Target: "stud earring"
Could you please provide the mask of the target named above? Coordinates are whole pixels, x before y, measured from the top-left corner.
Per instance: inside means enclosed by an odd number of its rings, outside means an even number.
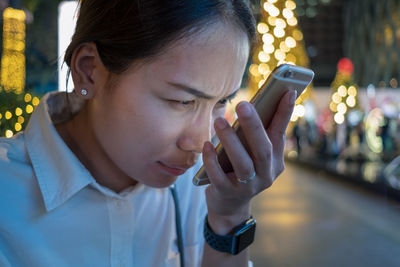
[[[80,92],[82,96],[86,96],[88,93],[89,92],[85,89],[81,89]]]

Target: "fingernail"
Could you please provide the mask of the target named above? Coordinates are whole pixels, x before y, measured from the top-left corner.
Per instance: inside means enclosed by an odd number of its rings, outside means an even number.
[[[226,128],[228,125],[227,121],[223,118],[222,117],[218,117],[215,121],[215,124],[217,128],[221,130]]]
[[[250,106],[251,104],[247,102],[241,102],[240,104],[239,102],[238,108],[239,109],[237,109],[240,114],[241,115],[247,117],[249,117],[252,113],[252,107]]]

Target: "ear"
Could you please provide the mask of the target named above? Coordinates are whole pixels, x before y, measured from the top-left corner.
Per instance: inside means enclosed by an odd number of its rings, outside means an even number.
[[[74,84],[75,92],[80,96],[86,99],[92,98],[96,93],[96,89],[103,87],[98,83],[102,83],[96,77],[108,77],[108,72],[102,63],[97,50],[96,44],[92,42],[89,43],[84,43],[77,47],[74,51],[71,60],[71,73]],[[82,89],[86,90],[87,94],[81,94]]]

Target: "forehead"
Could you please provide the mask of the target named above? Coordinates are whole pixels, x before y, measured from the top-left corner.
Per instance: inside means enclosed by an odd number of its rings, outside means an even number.
[[[213,90],[217,88],[224,88],[227,90],[237,89],[239,87],[249,53],[249,41],[245,33],[231,26],[223,24],[218,24],[188,38],[183,39],[175,43],[157,58],[150,63],[148,70],[151,75],[159,75],[163,78],[182,83],[189,84],[194,88]]]

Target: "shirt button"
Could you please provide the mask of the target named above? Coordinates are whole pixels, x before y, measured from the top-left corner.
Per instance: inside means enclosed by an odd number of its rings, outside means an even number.
[[[123,206],[123,202],[120,200],[116,200],[115,202],[115,206],[118,208],[122,208]]]

